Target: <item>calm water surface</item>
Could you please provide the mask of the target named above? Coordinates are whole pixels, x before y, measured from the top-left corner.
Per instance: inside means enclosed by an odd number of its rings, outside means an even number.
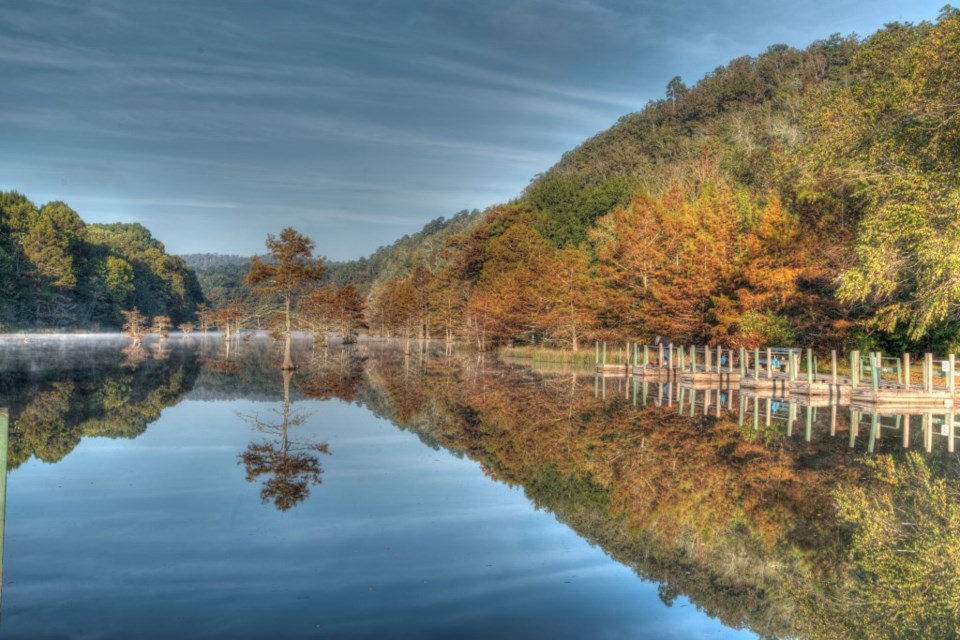
[[[956,460],[919,421],[904,451],[899,423],[883,418],[875,434],[869,417],[821,408],[808,432],[803,411],[760,403],[756,429],[752,401],[680,394],[562,370],[537,371],[465,355],[403,355],[372,342],[346,351],[316,352],[301,344],[298,372],[285,378],[276,368],[277,348],[268,342],[232,343],[211,336],[129,351],[121,339],[0,343],[0,406],[10,408],[0,638],[328,637],[627,638],[855,637],[878,631],[890,636],[955,629],[949,593],[926,591],[939,605],[905,618],[872,576],[895,570],[940,584],[923,557],[888,568],[882,555],[863,559],[872,535],[869,497],[856,493],[882,473],[922,473],[953,488]],[[953,535],[953,497],[922,513],[949,521],[944,537]],[[953,560],[951,542],[930,538],[916,544],[942,543],[939,564]],[[880,608],[859,605],[869,593],[884,601]],[[897,550],[912,543],[898,537]]]

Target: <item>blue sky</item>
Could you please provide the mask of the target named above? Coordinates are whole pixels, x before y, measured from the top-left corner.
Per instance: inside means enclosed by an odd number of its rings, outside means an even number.
[[[0,22],[0,190],[18,189],[38,203],[63,199],[90,222],[141,221],[173,252],[260,253],[266,234],[291,225],[315,239],[319,253],[335,260],[360,257],[439,216],[509,200],[564,152],[663,93],[668,79],[679,74],[690,84],[733,57],[758,54],[775,42],[801,47],[836,32],[868,35],[888,22],[934,20],[944,0],[731,1],[575,0],[273,0],[196,1],[176,0],[3,0]]]

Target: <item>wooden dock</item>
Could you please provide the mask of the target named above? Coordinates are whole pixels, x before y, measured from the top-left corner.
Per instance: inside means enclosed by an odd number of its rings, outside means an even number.
[[[607,345],[598,341],[596,347],[596,373],[603,377],[631,376],[647,381],[679,382],[683,387],[699,389],[738,389],[747,395],[805,399],[803,406],[820,406],[812,399],[821,397],[826,404],[852,403],[878,411],[931,412],[952,408],[960,401],[955,382],[957,374],[955,356],[951,354],[937,363],[932,354],[924,354],[920,379],[911,381],[911,362],[909,353],[899,357],[884,356],[877,352],[862,355],[858,350],[850,352],[849,375],[838,376],[837,351],[831,351],[828,372],[824,373],[811,349],[802,350],[793,348],[741,349],[737,351],[720,347],[675,346],[667,342],[652,346],[627,343],[618,348],[611,362],[607,360]]]
[[[903,412],[931,410],[954,407],[954,396],[950,391],[938,390],[926,391],[914,389],[904,389],[882,388],[875,391],[871,388],[861,386],[854,390],[851,396],[851,403],[863,407],[869,407],[897,413]]]
[[[798,380],[789,383],[789,391],[791,395],[802,396],[825,396],[829,398],[849,398],[852,392],[852,388],[848,379],[846,381],[839,379],[835,383],[827,378],[815,379],[812,383],[806,380]]]
[[[788,377],[781,375],[773,377],[766,377],[760,378],[748,377],[742,378],[739,382],[740,389],[747,390],[756,392],[760,391],[764,392],[768,395],[775,394],[785,396],[789,394],[790,390],[790,383]]]
[[[649,380],[667,380],[675,377],[675,370],[670,367],[666,366],[649,365],[645,366],[641,365],[632,367],[632,375]]]
[[[726,371],[719,372],[697,371],[683,371],[680,376],[681,383],[688,385],[695,385],[726,386],[740,383],[740,374],[735,372],[731,373]]]

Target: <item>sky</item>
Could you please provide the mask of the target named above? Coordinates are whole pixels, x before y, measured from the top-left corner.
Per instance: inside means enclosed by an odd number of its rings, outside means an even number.
[[[678,74],[689,84],[735,57],[760,54],[773,43],[802,47],[834,33],[868,35],[889,22],[934,20],[945,0],[713,0],[270,0],[0,0],[0,190],[19,190],[38,204],[63,199],[88,222],[141,222],[173,253],[263,253],[265,236],[290,225],[316,240],[317,253],[333,260],[355,259],[418,229],[432,219],[513,199],[566,151],[662,94],[668,81]]]

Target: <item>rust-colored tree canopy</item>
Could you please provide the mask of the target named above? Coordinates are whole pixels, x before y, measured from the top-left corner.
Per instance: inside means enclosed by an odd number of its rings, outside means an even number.
[[[323,276],[325,269],[323,261],[313,257],[315,242],[289,227],[283,230],[278,238],[272,234],[268,235],[266,243],[269,261],[265,261],[256,256],[251,258],[250,267],[246,280],[258,292],[265,295],[276,294],[286,297],[290,296],[312,283],[318,282]]]

